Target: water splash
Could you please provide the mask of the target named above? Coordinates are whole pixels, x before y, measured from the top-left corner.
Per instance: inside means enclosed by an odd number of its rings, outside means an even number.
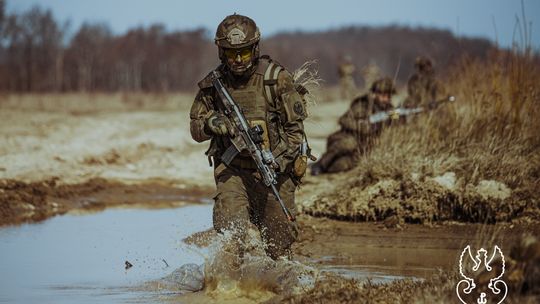
[[[162,294],[170,292],[183,294],[198,291],[205,296],[218,301],[232,300],[241,298],[258,302],[272,298],[276,296],[293,295],[305,292],[313,289],[320,274],[318,270],[310,266],[285,258],[274,260],[267,256],[265,252],[265,244],[262,240],[258,231],[250,228],[246,231],[245,236],[240,242],[237,238],[238,234],[234,229],[207,237],[211,238],[208,246],[203,250],[192,245],[186,245],[186,248],[203,256],[205,261],[203,265],[187,264],[177,269],[169,275],[152,283],[154,288],[159,287]]]
[[[217,236],[210,246],[209,254],[205,260],[205,292],[212,297],[221,297],[231,295],[237,297],[250,297],[254,294],[295,294],[313,288],[319,273],[317,269],[285,258],[274,260],[267,256],[265,252],[266,245],[262,240],[258,231],[250,228],[247,232],[242,244],[235,244],[234,238],[235,232],[231,230]],[[243,248],[240,258],[232,255],[230,250],[225,249],[231,246],[239,246]]]

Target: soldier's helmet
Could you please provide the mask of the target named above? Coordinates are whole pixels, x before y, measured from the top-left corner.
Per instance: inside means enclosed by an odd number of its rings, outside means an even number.
[[[260,32],[255,22],[250,18],[246,16],[235,14],[228,16],[218,25],[215,36],[215,43],[218,47],[219,53],[219,57],[223,63],[227,63],[227,57],[233,57],[240,56],[241,59],[251,58],[250,62],[243,64],[238,64],[234,66],[229,66],[234,73],[243,73],[259,58],[259,49],[258,45],[260,40]]]
[[[388,94],[392,95],[396,93],[396,89],[392,80],[388,77],[384,77],[373,82],[373,83],[370,90],[374,93],[381,94]]]
[[[415,63],[415,68],[419,71],[424,72],[428,72],[433,70],[433,64],[431,60],[427,57],[424,56],[420,56],[416,58]]]

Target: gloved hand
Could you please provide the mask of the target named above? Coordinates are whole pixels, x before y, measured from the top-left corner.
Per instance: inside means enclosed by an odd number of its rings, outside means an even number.
[[[389,116],[391,120],[398,120],[400,117],[399,112],[397,111],[392,111]]]
[[[230,123],[228,119],[224,114],[218,112],[214,112],[205,120],[205,131],[212,134],[216,135],[225,136],[230,135]]]

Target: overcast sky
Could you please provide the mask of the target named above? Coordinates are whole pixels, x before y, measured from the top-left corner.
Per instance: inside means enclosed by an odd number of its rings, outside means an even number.
[[[115,33],[119,34],[134,26],[162,23],[169,30],[182,30],[203,27],[213,32],[220,21],[227,15],[235,12],[252,17],[257,23],[264,37],[280,31],[302,30],[313,31],[352,25],[366,25],[375,26],[396,24],[400,25],[430,27],[450,30],[457,35],[473,37],[483,37],[494,41],[497,35],[500,46],[510,47],[514,36],[519,42],[519,30],[514,35],[517,16],[522,21],[521,0],[374,0],[368,1],[352,0],[308,1],[274,0],[259,1],[253,0],[194,0],[188,1],[170,0],[7,0],[7,12],[20,12],[38,4],[44,8],[50,8],[59,21],[71,20],[71,30],[75,30],[84,22],[103,22],[109,25]],[[535,49],[540,49],[540,0],[524,0],[526,19],[532,23],[532,43]]]

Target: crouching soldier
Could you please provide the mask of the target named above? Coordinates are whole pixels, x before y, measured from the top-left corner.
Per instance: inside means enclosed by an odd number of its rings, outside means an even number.
[[[369,122],[369,117],[373,114],[383,111],[389,111],[393,109],[391,98],[396,92],[394,85],[390,78],[382,78],[374,82],[371,87],[369,93],[354,99],[346,113],[341,116],[339,120],[340,130],[330,135],[327,141],[327,149],[318,162],[314,163],[311,168],[311,175],[317,175],[323,173],[332,173],[341,172],[349,170],[355,166],[359,155],[367,152],[371,147],[375,138],[381,133],[384,122],[379,122],[373,124]]]

